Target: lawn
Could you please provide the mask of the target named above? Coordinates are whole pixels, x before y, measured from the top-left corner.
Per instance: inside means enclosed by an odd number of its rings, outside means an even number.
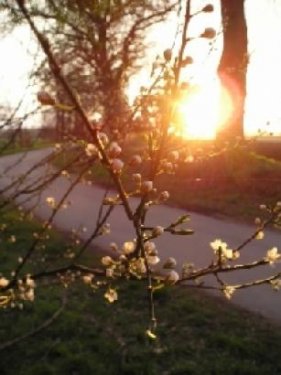
[[[156,294],[156,310],[158,321],[158,339],[152,342],[145,334],[148,320],[146,288],[141,281],[116,282],[119,298],[114,304],[107,303],[103,297],[104,289],[94,291],[78,281],[65,288],[45,279],[36,287],[36,299],[34,303],[26,302],[23,310],[15,309],[0,309],[0,352],[1,374],[5,375],[90,374],[166,375],[170,374],[179,375],[233,374],[242,375],[276,375],[281,373],[281,359],[280,355],[281,339],[280,327],[275,326],[259,316],[244,311],[219,298],[212,298],[202,292],[181,287],[172,287],[159,290]],[[19,220],[21,216],[16,210],[11,209],[0,217],[1,247],[0,256],[1,272],[5,275],[33,238],[40,225],[31,219]],[[50,230],[45,250],[39,248],[30,266],[30,270],[42,268],[46,269],[52,264],[61,262],[60,257],[70,246],[65,237]],[[50,321],[48,326],[8,347],[3,346],[12,340],[36,329],[53,316],[63,303],[63,307],[57,318]],[[88,253],[83,260],[91,266],[97,263],[97,258]],[[45,262],[40,267],[40,261],[44,254]],[[9,240],[12,234],[16,237],[16,242]]]
[[[260,215],[259,205],[264,204],[273,205],[281,199],[280,189],[281,177],[281,160],[270,157],[271,146],[261,148],[261,144],[252,143],[226,148],[223,152],[219,145],[212,142],[191,142],[187,148],[189,153],[196,156],[193,162],[180,162],[177,170],[171,174],[162,174],[157,177],[155,185],[159,191],[168,190],[171,196],[167,203],[185,208],[189,210],[214,215],[225,215],[239,220],[253,222],[256,217]],[[114,187],[107,170],[100,164],[95,163],[89,170],[86,178],[101,186]],[[126,161],[132,153],[141,153],[144,143],[142,136],[135,136],[123,144],[122,158]],[[61,168],[75,158],[75,152],[66,153],[55,160],[55,164]],[[128,168],[123,175],[123,182],[130,190],[132,185],[130,175],[138,170]],[[71,173],[77,173],[81,167],[81,159],[78,163],[73,163],[68,170]],[[281,158],[281,151],[279,155],[275,146],[273,156]],[[146,168],[144,164],[140,171],[145,173]]]

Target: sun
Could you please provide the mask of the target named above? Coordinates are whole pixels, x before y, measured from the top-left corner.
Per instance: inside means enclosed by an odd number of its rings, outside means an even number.
[[[222,85],[217,77],[204,84],[192,87],[185,93],[183,95],[176,105],[176,122],[174,126],[177,130],[178,135],[190,139],[214,139],[219,128],[225,125],[227,121],[233,114],[233,110],[234,108],[232,96],[225,86]]]

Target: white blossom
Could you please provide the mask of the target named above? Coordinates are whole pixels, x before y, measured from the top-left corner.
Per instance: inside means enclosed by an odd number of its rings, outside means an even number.
[[[230,300],[236,289],[234,286],[226,285],[225,287],[224,285],[223,292],[224,294],[227,299]]]
[[[109,288],[108,288],[104,295],[105,299],[110,303],[112,303],[118,299],[118,295],[115,289]]]
[[[128,241],[123,244],[122,250],[125,255],[128,255],[134,252],[135,248],[135,242],[131,241]]]
[[[103,265],[107,267],[112,265],[114,263],[113,259],[109,256],[104,256],[103,258],[102,256],[101,262]]]
[[[278,251],[277,247],[270,248],[267,252],[265,259],[271,265],[272,265],[277,261],[280,259],[281,255]]]
[[[6,287],[9,283],[9,280],[4,277],[0,277],[0,288]]]
[[[98,153],[98,151],[97,147],[93,144],[92,143],[88,143],[85,149],[85,152],[88,157],[92,157],[97,155]]]

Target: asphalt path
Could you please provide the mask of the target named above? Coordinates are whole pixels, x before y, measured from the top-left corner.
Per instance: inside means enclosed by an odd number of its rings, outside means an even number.
[[[209,243],[217,238],[226,241],[230,248],[235,248],[253,233],[255,226],[233,222],[228,219],[216,218],[186,211],[182,209],[165,206],[153,206],[148,213],[147,225],[154,226],[158,225],[165,226],[173,222],[180,216],[187,213],[191,215],[191,220],[188,226],[196,232],[190,236],[174,236],[167,233],[155,240],[161,259],[165,259],[170,256],[176,257],[179,266],[185,262],[192,262],[198,267],[205,266],[210,263],[213,253]],[[61,230],[68,232],[74,229],[86,227],[88,232],[81,232],[81,238],[86,239],[94,228],[101,200],[104,194],[104,189],[84,183],[78,183],[71,192],[67,200],[71,203],[67,209],[61,209],[55,218],[54,225]],[[249,310],[256,312],[281,324],[281,292],[276,292],[268,285],[263,285],[236,291],[233,296],[231,302]],[[53,197],[58,201],[69,187],[75,176],[70,179],[60,176],[53,182],[43,189],[40,194],[33,197],[28,194],[22,194],[15,200],[26,208],[31,208],[36,216],[44,220],[49,217],[51,210],[46,203],[46,197]],[[0,158],[0,190],[23,174],[35,164],[50,153],[50,149],[28,152],[24,157],[20,154]],[[111,228],[111,234],[97,238],[93,244],[106,250],[111,242],[116,242],[120,247],[125,240],[134,239],[134,233],[124,213],[123,207],[117,206],[108,220]],[[281,234],[273,230],[267,230],[263,240],[254,240],[242,252],[239,263],[249,262],[264,257],[267,250],[276,245],[281,250]],[[281,271],[281,263],[271,266],[263,266],[255,269],[223,275],[223,280],[230,284],[237,284],[263,278]],[[47,177],[49,173],[54,171],[52,167],[46,163],[35,170],[22,184],[34,186],[40,181]],[[215,280],[210,276],[206,281],[211,285],[215,285]],[[129,200],[133,208],[137,203],[137,199],[133,198]],[[4,194],[12,193],[11,189]]]

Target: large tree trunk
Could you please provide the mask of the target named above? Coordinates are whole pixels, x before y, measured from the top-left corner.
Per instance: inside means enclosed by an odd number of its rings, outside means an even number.
[[[217,138],[223,138],[244,137],[243,121],[244,115],[244,108],[246,93],[246,75],[248,58],[247,51],[247,28],[245,16],[244,0],[221,0],[224,41],[224,46],[218,70],[219,77],[224,85],[226,85],[231,92],[233,97],[233,112],[231,118],[228,119],[226,124],[218,131]]]

